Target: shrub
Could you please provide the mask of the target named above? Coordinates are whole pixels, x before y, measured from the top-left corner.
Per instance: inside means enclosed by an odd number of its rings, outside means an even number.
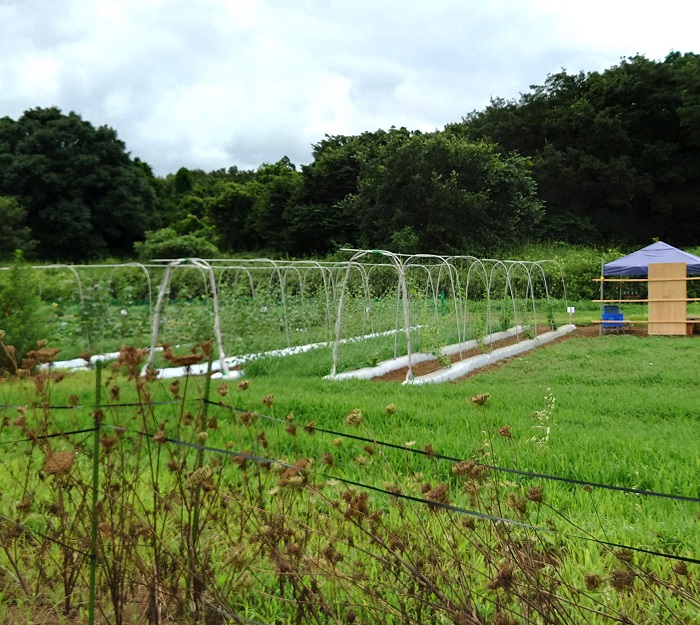
[[[0,329],[4,330],[6,334],[4,342],[9,345],[13,345],[19,358],[23,357],[28,350],[35,348],[37,340],[45,338],[47,330],[47,316],[41,307],[36,276],[32,269],[25,264],[22,253],[18,250],[15,255],[9,271],[0,272]]]
[[[136,253],[141,260],[149,260],[155,258],[215,258],[222,255],[217,247],[207,240],[199,236],[191,234],[179,235],[170,227],[146,233],[146,240],[142,242],[137,242],[134,246]]]

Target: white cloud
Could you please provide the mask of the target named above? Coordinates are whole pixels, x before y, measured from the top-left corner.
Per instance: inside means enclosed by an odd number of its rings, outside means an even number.
[[[352,134],[395,126],[433,130],[487,105],[490,97],[512,98],[563,67],[572,72],[602,70],[637,52],[661,59],[671,50],[691,51],[697,38],[694,29],[700,9],[690,2],[663,11],[650,2],[592,0],[585,4],[546,0],[353,0],[199,0],[0,0],[0,114],[16,118],[29,108],[55,105],[67,112],[72,109],[94,124],[113,126],[133,154],[148,162],[162,175],[184,166],[206,170],[236,165],[247,169],[288,156],[298,164],[309,161],[312,145],[328,134]]]

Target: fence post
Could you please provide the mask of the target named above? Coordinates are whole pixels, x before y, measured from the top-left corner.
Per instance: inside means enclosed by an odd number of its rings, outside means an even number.
[[[95,371],[95,391],[93,459],[91,525],[90,572],[89,588],[88,625],[94,625],[96,593],[97,542],[98,522],[97,510],[99,482],[100,441],[101,411],[101,382],[103,362],[97,359]]]
[[[192,599],[195,609],[195,622],[199,624],[201,615],[201,595],[204,589],[201,579],[196,570],[198,562],[197,546],[199,535],[200,506],[201,488],[198,482],[194,487],[193,496],[193,512],[190,538],[191,542],[190,550],[190,572],[192,584]],[[202,410],[202,421],[204,425],[203,433],[207,430],[210,391],[213,359],[213,350],[209,355]],[[203,449],[198,449],[194,472],[203,467],[204,463],[204,453]],[[200,445],[204,445],[204,440],[199,439]]]

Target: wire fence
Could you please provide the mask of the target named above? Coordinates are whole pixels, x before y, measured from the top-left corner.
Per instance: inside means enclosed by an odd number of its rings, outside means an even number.
[[[18,427],[24,436],[0,441],[3,479],[0,520],[0,564],[14,586],[13,594],[35,602],[46,601],[47,579],[60,580],[52,595],[54,609],[66,616],[121,625],[133,617],[160,624],[170,618],[192,623],[257,622],[286,618],[287,611],[296,610],[298,622],[421,621],[427,609],[442,612],[454,622],[482,622],[478,614],[517,616],[546,613],[557,622],[595,622],[600,617],[621,620],[618,614],[594,596],[595,580],[586,578],[584,590],[565,577],[563,562],[575,542],[590,542],[622,564],[609,578],[616,592],[634,587],[635,580],[668,603],[667,593],[676,597],[671,614],[700,607],[700,596],[684,566],[700,564],[679,542],[674,552],[597,537],[543,499],[543,481],[691,504],[700,503],[700,497],[626,487],[487,464],[378,440],[371,436],[327,429],[311,423],[298,427],[308,435],[322,434],[361,443],[410,459],[420,457],[435,461],[435,476],[449,476],[436,486],[403,485],[386,456],[389,480],[380,485],[343,474],[322,443],[314,443],[315,456],[286,457],[279,435],[281,428],[294,435],[297,426],[285,419],[237,408],[223,400],[211,401],[208,375],[201,397],[193,400],[175,382],[170,388],[174,401],[154,401],[143,381],[136,379],[138,402],[106,401],[101,365],[97,365],[94,405],[74,404],[70,410],[91,412],[93,427],[66,427],[65,406],[53,406],[45,399],[30,405],[3,405],[5,432]],[[514,488],[489,477],[503,474],[537,481],[521,499]],[[673,563],[674,581],[663,581],[653,564],[634,562],[634,554]],[[360,599],[370,584],[366,570],[381,568],[392,582],[376,578],[373,602]],[[238,439],[221,444],[223,415],[234,415]],[[463,486],[451,497],[447,481],[461,478]],[[274,428],[255,433],[251,426],[262,421]],[[450,463],[450,470],[440,470],[438,462]],[[277,449],[267,437],[277,436]],[[20,415],[11,423],[8,412]],[[678,581],[686,573],[689,584]]]

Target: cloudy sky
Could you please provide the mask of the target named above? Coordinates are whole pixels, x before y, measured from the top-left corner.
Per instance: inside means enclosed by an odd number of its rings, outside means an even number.
[[[601,71],[636,53],[661,61],[670,51],[700,52],[700,2],[683,0],[668,4],[647,0],[359,0],[0,0],[0,115],[17,119],[28,108],[53,106],[80,114],[87,122],[114,127],[132,155],[147,161],[160,176],[184,167],[211,170],[234,165],[247,169],[288,156],[296,165],[309,162],[312,145],[328,134],[353,134],[394,126],[431,131],[486,106],[491,97],[515,98],[556,71]]]

